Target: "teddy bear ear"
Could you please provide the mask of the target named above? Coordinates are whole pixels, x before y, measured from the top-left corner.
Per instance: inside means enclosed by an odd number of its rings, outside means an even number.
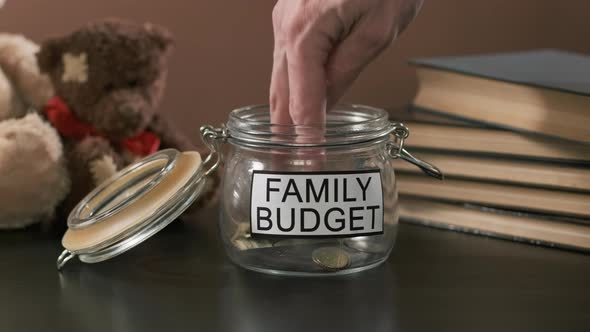
[[[171,33],[166,29],[160,26],[155,25],[150,23],[145,23],[143,27],[146,32],[148,37],[163,51],[167,51],[171,47],[173,43],[173,39]]]
[[[42,43],[40,50],[36,54],[36,56],[40,71],[44,73],[49,73],[57,64],[60,58],[61,50],[61,44],[60,40],[56,39],[51,39]]]

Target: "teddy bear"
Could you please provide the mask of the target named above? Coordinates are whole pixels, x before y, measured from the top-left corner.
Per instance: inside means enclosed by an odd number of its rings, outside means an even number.
[[[0,36],[0,229],[19,228],[41,222],[49,222],[54,218],[56,209],[69,190],[69,178],[65,164],[61,142],[57,131],[34,110],[43,106],[53,94],[53,89],[48,77],[40,73],[35,56],[40,46],[20,35],[3,33]]]
[[[55,94],[42,109],[48,121],[56,128],[61,138],[72,186],[64,202],[64,211],[69,211],[89,192],[123,167],[160,149],[173,148],[181,151],[195,150],[195,146],[166,120],[166,114],[158,109],[163,95],[167,73],[167,60],[172,44],[171,34],[163,28],[152,24],[138,24],[116,19],[108,19],[90,23],[66,36],[49,39],[42,43],[37,58],[40,70],[50,78]]]

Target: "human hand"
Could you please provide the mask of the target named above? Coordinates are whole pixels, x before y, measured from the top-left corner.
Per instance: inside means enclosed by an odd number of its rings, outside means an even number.
[[[422,5],[423,0],[278,0],[273,11],[273,26],[275,41],[270,92],[271,122],[275,124],[324,125],[326,110],[335,104],[366,66],[375,58],[397,37],[414,18]]]

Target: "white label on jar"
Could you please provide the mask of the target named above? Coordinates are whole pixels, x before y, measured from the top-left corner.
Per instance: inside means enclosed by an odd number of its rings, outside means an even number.
[[[293,237],[310,236],[319,237],[342,236],[357,236],[383,233],[383,195],[380,169],[369,170],[334,172],[284,172],[254,171],[252,180],[250,212],[251,231],[252,235],[280,235]]]

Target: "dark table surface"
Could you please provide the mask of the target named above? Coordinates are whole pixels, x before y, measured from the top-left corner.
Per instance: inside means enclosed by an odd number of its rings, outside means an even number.
[[[55,260],[60,251],[59,235],[38,229],[0,233],[0,331],[176,331],[499,331],[590,331],[590,256],[568,252],[404,224],[400,227],[398,240],[389,261],[378,268],[350,276],[334,278],[293,278],[270,276],[242,270],[227,260],[217,233],[215,208],[209,208],[174,223],[151,239],[123,255],[100,264],[85,264],[75,261],[70,262],[61,274],[55,270]]]

